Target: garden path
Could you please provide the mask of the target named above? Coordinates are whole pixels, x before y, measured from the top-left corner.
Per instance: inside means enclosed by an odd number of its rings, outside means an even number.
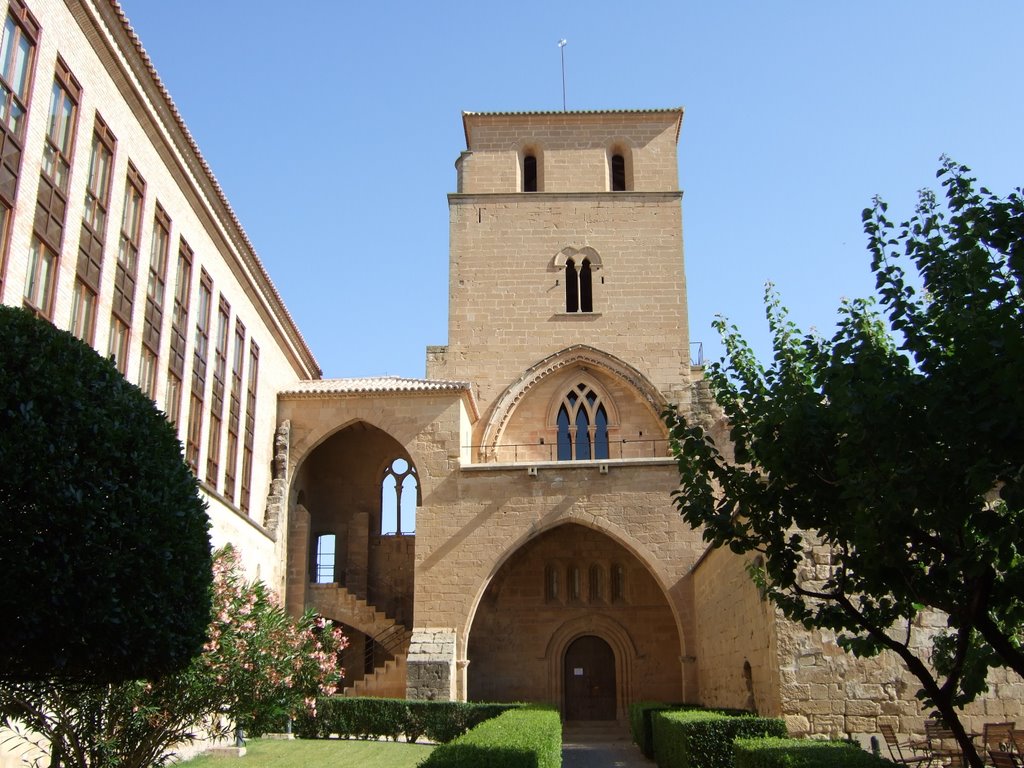
[[[652,768],[656,763],[645,758],[636,745],[632,742],[627,727],[614,722],[592,721],[590,722],[571,722],[563,724],[563,768]]]

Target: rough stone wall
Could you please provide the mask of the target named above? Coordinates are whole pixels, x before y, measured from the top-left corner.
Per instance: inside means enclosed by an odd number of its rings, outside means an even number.
[[[697,627],[694,653],[698,669],[700,703],[706,706],[752,709],[765,716],[781,715],[777,653],[775,645],[775,607],[762,597],[746,571],[744,558],[725,548],[708,551],[693,573]]]
[[[914,696],[920,686],[896,655],[888,651],[869,659],[856,658],[842,650],[836,643],[834,633],[826,630],[809,630],[781,618],[778,622],[779,663],[783,713],[791,734],[843,737],[849,734],[863,742],[876,735],[880,724],[891,724],[902,737],[924,737],[924,721],[929,715]],[[983,722],[1018,721],[1024,716],[1024,681],[1006,670],[995,670],[989,676],[989,692],[963,709],[962,719],[969,731],[981,732]],[[927,611],[920,616],[913,629],[912,649],[928,659],[932,636],[946,625],[943,616]]]
[[[407,665],[408,671],[406,697],[410,699],[448,701],[457,700],[456,681],[456,634],[451,628],[423,628],[414,632],[411,639]]]

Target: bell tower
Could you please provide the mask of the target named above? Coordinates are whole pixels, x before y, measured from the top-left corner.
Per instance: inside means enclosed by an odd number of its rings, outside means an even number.
[[[509,384],[538,361],[578,344],[592,347],[627,363],[650,381],[666,401],[680,402],[689,388],[690,370],[677,147],[683,109],[576,112],[463,113],[467,149],[457,159],[458,191],[449,195],[450,227],[449,347],[430,349],[429,377],[473,381],[484,415]]]

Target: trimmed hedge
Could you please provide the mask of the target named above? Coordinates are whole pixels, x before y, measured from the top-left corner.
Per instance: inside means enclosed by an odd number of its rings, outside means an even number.
[[[491,768],[561,768],[562,734],[560,715],[556,709],[548,707],[524,707],[510,710],[481,724],[449,743],[438,746],[421,766],[425,768],[477,768],[482,765]]]
[[[806,739],[772,738],[739,738],[734,743],[734,768],[889,768],[895,764],[865,751],[855,744],[847,741],[826,741]]]
[[[638,701],[629,705],[629,718],[632,740],[646,757],[653,758],[654,754],[652,724],[652,716],[653,712],[679,708],[666,703],[654,701]]]
[[[316,717],[304,714],[295,720],[293,731],[301,738],[328,738],[334,733],[343,738],[387,738],[395,740],[401,735],[411,742],[424,735],[433,742],[446,743],[479,724],[519,705],[428,701],[363,697],[331,697],[318,699]]]
[[[733,768],[733,741],[738,737],[752,738],[769,736],[786,737],[787,733],[784,721],[779,719],[763,718],[753,715],[733,716],[711,711],[692,710],[670,712],[658,711],[652,712],[653,738],[655,759],[659,768]]]

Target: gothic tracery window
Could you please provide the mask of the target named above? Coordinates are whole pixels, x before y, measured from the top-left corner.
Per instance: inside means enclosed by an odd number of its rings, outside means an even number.
[[[609,458],[608,422],[607,410],[594,389],[584,382],[580,382],[565,394],[559,407],[556,418],[557,432],[557,457],[559,461],[582,460],[600,460]]]
[[[410,535],[415,533],[416,515],[419,494],[418,481],[415,468],[406,459],[399,457],[392,461],[384,473],[382,484],[380,530],[381,535]]]

